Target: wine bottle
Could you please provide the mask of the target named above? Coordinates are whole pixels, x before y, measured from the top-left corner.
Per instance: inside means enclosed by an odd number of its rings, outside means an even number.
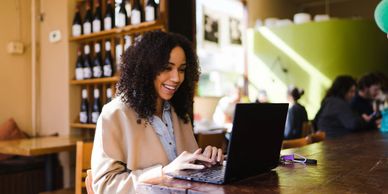
[[[123,52],[123,49],[121,44],[120,43],[119,41],[116,45],[115,52],[116,50],[115,55],[115,57],[117,69],[120,69],[120,66],[121,56]]]
[[[142,22],[142,10],[141,5],[139,0],[134,0],[134,3],[132,7],[131,14],[131,24],[134,25],[138,24]]]
[[[156,4],[154,0],[148,0],[145,8],[145,21],[153,21],[157,19],[158,17],[158,4]]]
[[[100,0],[95,0],[95,4],[96,8],[95,9],[95,13],[93,17],[93,32],[98,32],[102,31],[103,28],[102,23],[102,14],[101,7],[99,1]]]
[[[80,111],[80,123],[84,123],[84,124],[89,122],[89,108],[88,97],[88,93],[86,88],[83,88],[82,91],[82,97]]]
[[[100,43],[96,42],[94,46],[95,54],[93,62],[93,77],[96,78],[101,78],[102,76],[102,60],[100,48]]]
[[[111,46],[110,41],[106,41],[105,46],[105,58],[104,62],[103,71],[104,77],[112,77],[113,75],[113,61],[111,51]]]
[[[94,89],[94,98],[91,117],[91,122],[95,124],[96,123],[97,123],[98,118],[100,114],[101,109],[100,98],[100,92],[97,86]]]
[[[92,78],[92,67],[91,69],[92,63],[90,57],[90,48],[88,44],[87,43],[84,47],[84,62],[83,73],[83,77],[84,79],[88,79]]]
[[[121,4],[120,2],[120,6],[117,19],[117,24],[116,22],[117,27],[123,27],[127,25],[127,13],[125,7],[125,0],[122,0]]]
[[[76,11],[76,13],[75,13],[72,25],[72,36],[77,37],[75,36],[80,36],[82,33],[82,20],[81,18],[79,4],[77,4]]]
[[[106,94],[107,100],[106,98],[106,103],[110,102],[112,99],[112,90],[110,85],[107,85]]]
[[[114,4],[112,4],[112,0],[108,0],[107,4],[106,9],[104,20],[104,30],[108,30],[112,29],[115,25],[114,8]]]
[[[86,12],[83,23],[83,33],[86,34],[90,34],[92,29],[92,11],[90,5],[90,1],[87,1],[86,8]]]
[[[125,41],[124,46],[124,50],[126,50],[132,45],[132,41],[131,36],[127,35],[124,37]]]
[[[83,62],[81,50],[79,47],[77,53],[77,58],[75,72],[75,76],[76,80],[82,80],[84,79],[83,74]]]
[[[131,19],[131,9],[132,11],[130,0],[122,0],[125,1],[125,8],[127,15],[127,25],[130,23]]]

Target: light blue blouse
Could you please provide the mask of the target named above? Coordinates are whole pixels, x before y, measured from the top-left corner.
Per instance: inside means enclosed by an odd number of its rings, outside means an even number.
[[[158,135],[170,162],[176,158],[177,157],[176,146],[175,136],[174,134],[171,115],[171,105],[166,101],[164,104],[163,108],[163,112],[162,119],[154,114],[150,120],[151,120],[151,124],[157,134]]]

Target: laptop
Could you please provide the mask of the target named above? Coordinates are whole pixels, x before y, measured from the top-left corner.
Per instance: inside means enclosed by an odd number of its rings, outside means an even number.
[[[236,105],[231,137],[228,148],[228,154],[225,165],[218,165],[199,170],[183,170],[167,174],[175,178],[217,184],[223,184],[239,180],[272,170],[278,166],[288,107],[288,103],[281,103],[277,104],[271,103],[240,103]]]

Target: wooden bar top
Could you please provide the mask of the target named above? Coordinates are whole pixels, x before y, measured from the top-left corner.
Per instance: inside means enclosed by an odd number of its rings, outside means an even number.
[[[65,151],[69,151],[75,149],[76,141],[80,140],[82,139],[77,137],[59,136],[55,136],[51,137],[44,137],[24,139],[10,140],[0,141],[0,153],[5,154],[19,155],[26,156],[32,156],[48,154],[60,152]]]
[[[247,193],[388,193],[388,133],[381,133],[378,131],[370,131],[351,134],[347,136],[332,140],[326,140],[322,142],[311,144],[304,147],[292,149],[282,150],[282,154],[296,153],[318,161],[317,165],[292,164],[286,165],[281,165],[272,171],[247,179],[224,185],[217,185],[179,180],[167,177],[151,180],[148,183],[140,184],[138,188],[140,193],[219,193],[221,194],[238,193],[242,194]]]

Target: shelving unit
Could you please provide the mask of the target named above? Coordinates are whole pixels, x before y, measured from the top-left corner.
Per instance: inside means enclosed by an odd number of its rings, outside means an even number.
[[[145,22],[135,25],[128,25],[121,28],[116,28],[95,33],[73,37],[69,37],[70,48],[70,52],[75,54],[78,47],[83,48],[84,45],[89,44],[91,47],[91,55],[94,56],[94,43],[99,42],[100,44],[103,60],[105,57],[105,42],[110,40],[111,46],[111,52],[114,63],[114,76],[110,77],[99,78],[80,80],[75,80],[75,65],[76,57],[70,57],[70,63],[69,65],[71,73],[69,77],[70,93],[70,118],[73,118],[70,122],[70,128],[77,130],[72,132],[81,133],[83,137],[93,138],[96,125],[91,123],[84,124],[79,122],[79,117],[81,97],[81,89],[86,88],[88,92],[89,105],[91,105],[93,101],[93,88],[98,87],[100,88],[101,103],[102,105],[106,103],[106,91],[109,86],[112,90],[113,97],[116,91],[115,86],[119,79],[120,74],[119,65],[117,64],[116,47],[119,46],[124,54],[125,42],[125,37],[129,36],[133,44],[136,37],[148,31],[158,30],[167,31],[166,24],[166,20],[167,0],[160,0],[159,7],[159,17],[157,21]],[[102,8],[104,9],[107,0],[102,0]],[[143,5],[145,5],[146,0],[142,0]],[[80,16],[83,16],[82,12]]]

